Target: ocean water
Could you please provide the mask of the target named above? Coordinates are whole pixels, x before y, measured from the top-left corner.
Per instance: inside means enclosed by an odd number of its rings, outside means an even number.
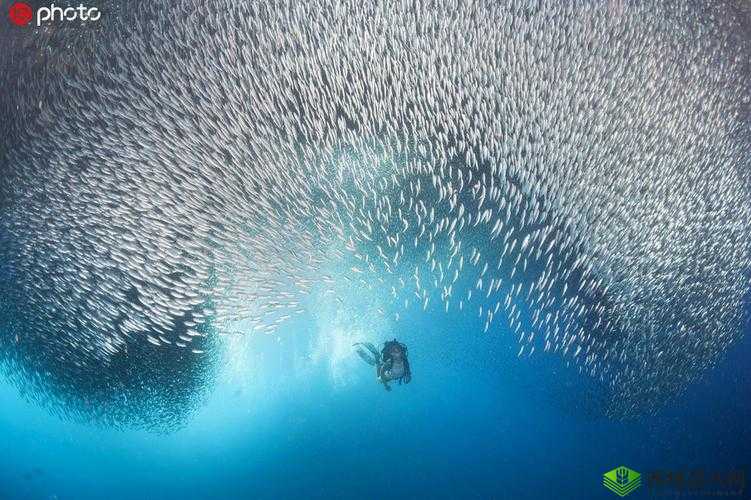
[[[481,334],[465,316],[413,312],[370,332],[354,307],[336,315],[302,316],[273,336],[259,335],[228,340],[220,381],[186,426],[167,433],[114,429],[61,419],[21,398],[14,386],[0,385],[0,430],[4,451],[0,456],[0,499],[38,499],[383,498],[462,498],[561,499],[618,498],[602,486],[602,474],[622,464],[644,474],[643,485],[629,496],[637,499],[654,494],[673,496],[681,489],[665,487],[658,492],[645,478],[652,471],[748,472],[751,438],[748,423],[751,416],[751,340],[747,334],[714,369],[654,416],[625,420],[610,420],[597,411],[585,378],[552,355],[517,359],[517,342],[502,333]],[[374,372],[350,349],[352,340],[379,342],[394,337],[408,344],[414,380],[387,393],[375,380]],[[709,482],[691,498],[715,498],[720,490],[742,499],[747,492]]]

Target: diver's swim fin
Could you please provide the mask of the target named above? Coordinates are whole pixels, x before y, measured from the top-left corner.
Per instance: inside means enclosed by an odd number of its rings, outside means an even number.
[[[353,345],[357,345],[362,346],[368,349],[376,359],[380,359],[380,353],[378,349],[371,343],[367,342],[369,343],[357,343]]]
[[[371,352],[367,352],[360,347],[358,347],[356,351],[359,356],[365,361],[372,366],[376,366],[380,359],[380,354],[377,350],[372,344],[368,343],[356,343],[352,345],[355,346],[363,346]]]
[[[362,349],[358,348],[356,351],[359,356],[366,362],[372,366],[376,366],[376,361],[366,352]]]

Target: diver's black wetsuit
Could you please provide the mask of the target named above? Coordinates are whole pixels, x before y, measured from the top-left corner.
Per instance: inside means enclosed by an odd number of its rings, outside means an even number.
[[[364,346],[369,352],[358,347],[357,352],[363,360],[376,367],[377,378],[383,383],[386,390],[392,390],[388,383],[396,379],[400,384],[403,382],[408,384],[411,380],[411,372],[407,354],[407,347],[395,339],[385,343],[383,348],[380,353],[377,350],[371,343],[359,343],[354,346]],[[402,352],[402,357],[394,358],[390,352],[395,348]]]

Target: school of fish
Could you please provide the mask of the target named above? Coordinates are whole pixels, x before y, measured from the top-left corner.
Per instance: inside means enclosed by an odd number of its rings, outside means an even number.
[[[171,3],[103,2],[100,22],[0,28],[0,86],[0,240],[0,366],[22,391],[60,413],[116,424],[164,426],[182,422],[209,389],[220,364],[222,335],[271,333],[305,310],[307,297],[344,280],[389,297],[386,317],[422,310],[476,316],[479,334],[517,345],[519,358],[552,354],[613,391],[605,412],[618,417],[654,411],[717,363],[742,334],[749,282],[751,203],[751,15],[741,2],[416,0],[273,0],[266,2],[188,0]],[[231,330],[238,323],[253,325],[245,332]]]

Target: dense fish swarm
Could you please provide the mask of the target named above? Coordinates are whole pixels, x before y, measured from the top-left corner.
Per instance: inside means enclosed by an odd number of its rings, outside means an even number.
[[[613,390],[607,412],[633,416],[685,388],[741,336],[749,268],[750,48],[749,11],[731,2],[566,2],[307,0],[256,2],[189,0],[179,2],[105,3],[101,22],[2,28],[0,117],[0,356],[9,375],[29,394],[67,414],[92,415],[106,422],[151,425],[180,422],[211,382],[219,355],[218,338],[238,323],[268,333],[305,308],[305,295],[347,279],[391,298],[386,316],[430,308],[479,318],[478,334],[496,335],[499,342],[518,342],[519,357],[552,353]]]

